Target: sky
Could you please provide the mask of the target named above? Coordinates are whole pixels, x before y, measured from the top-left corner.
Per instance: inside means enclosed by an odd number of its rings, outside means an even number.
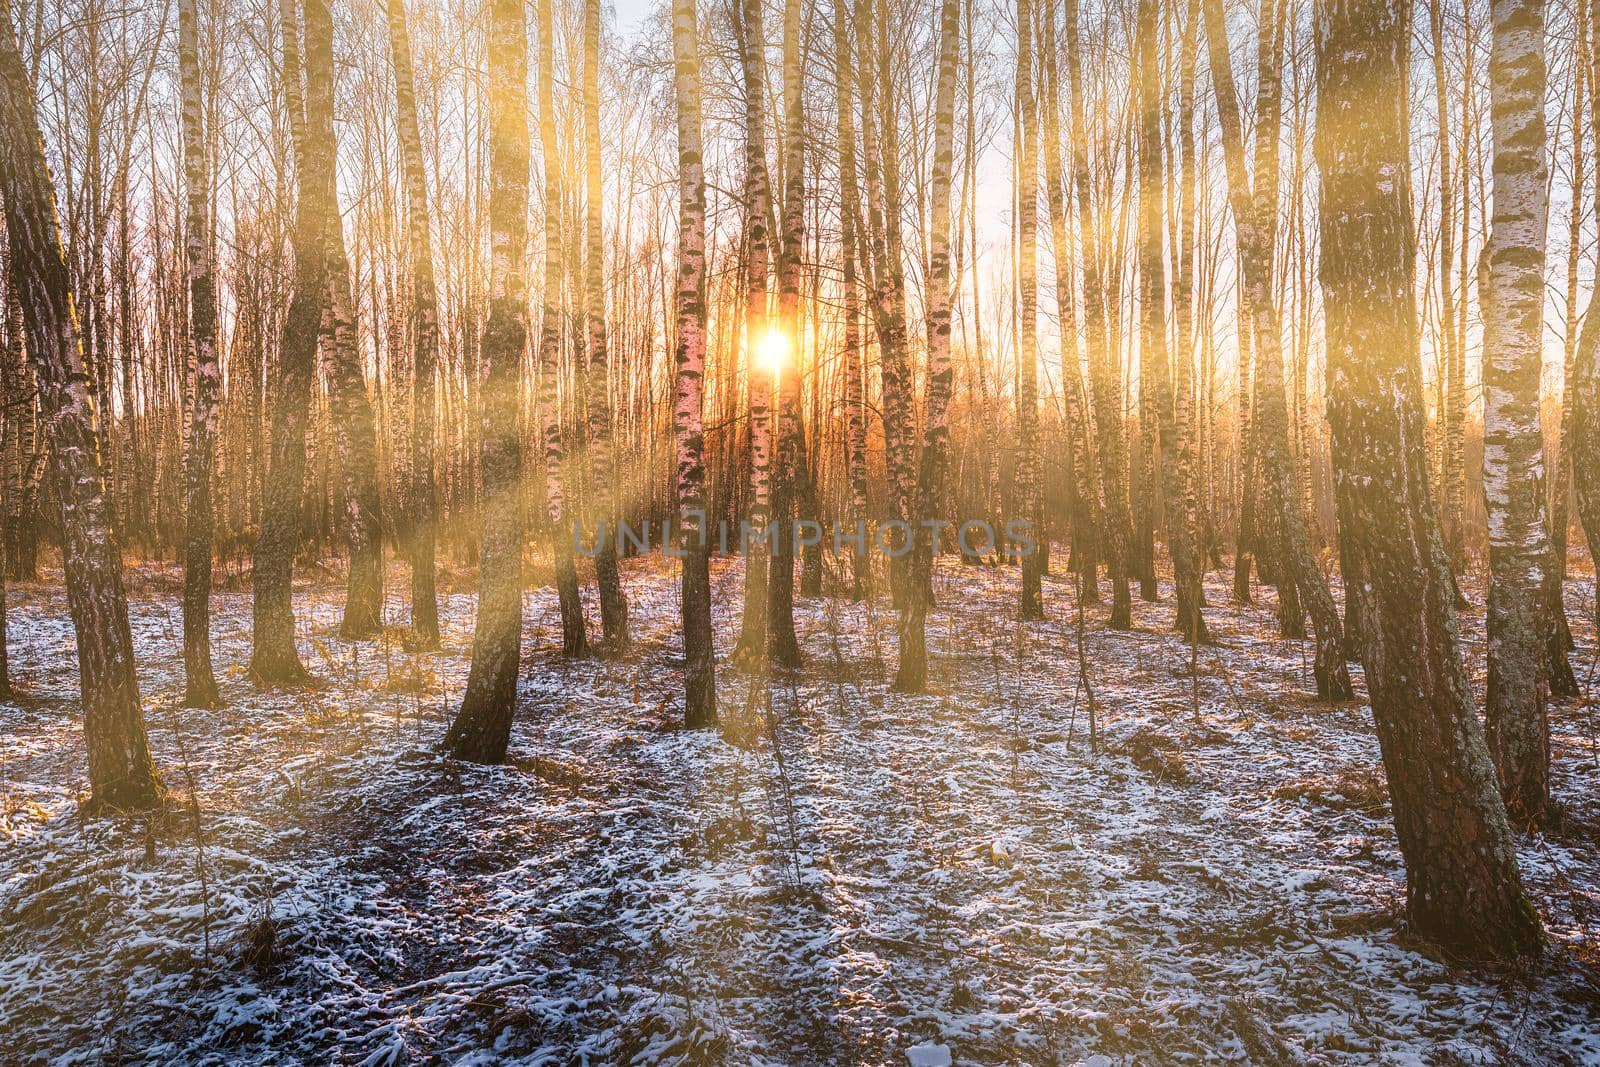
[[[615,13],[617,33],[622,40],[632,43],[649,14],[656,0],[615,0],[611,5]]]

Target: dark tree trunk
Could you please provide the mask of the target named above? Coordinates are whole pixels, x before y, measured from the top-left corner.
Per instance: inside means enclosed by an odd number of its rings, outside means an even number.
[[[1410,5],[1398,0],[1319,0],[1316,14],[1318,111],[1316,153],[1322,180],[1321,274],[1326,314],[1330,411],[1344,519],[1340,534],[1369,591],[1361,652],[1389,784],[1396,831],[1408,871],[1408,915],[1417,932],[1451,951],[1472,956],[1513,956],[1537,950],[1542,940],[1540,921],[1522,887],[1514,844],[1461,656],[1449,571],[1429,490],[1416,322],[1406,79],[1409,68]]]
[[[0,3],[0,183],[13,276],[22,301],[27,344],[39,383],[40,406],[50,444],[50,471],[61,510],[64,567],[69,609],[75,629],[93,808],[149,808],[159,803],[162,789],[148,750],[117,540],[112,524],[95,425],[96,413],[89,395],[69,279],[57,225],[53,188],[36,113],[33,87],[18,48],[8,3]]]
[[[270,430],[271,460],[263,493],[262,519],[254,551],[253,574],[254,649],[249,671],[258,682],[268,685],[300,684],[309,679],[296,651],[291,572],[301,536],[301,505],[306,463],[306,431],[328,269],[323,230],[328,215],[321,201],[331,183],[332,162],[326,142],[311,143],[306,135],[294,0],[282,0],[283,70],[285,97],[294,139],[299,188],[293,237],[295,265],[293,294],[282,327],[278,360],[278,378]],[[332,110],[331,21],[325,0],[308,0],[306,7],[306,107]]]
[[[527,44],[524,0],[494,0],[491,9],[488,48],[490,105],[490,197],[491,265],[489,315],[483,338],[483,408],[480,456],[482,487],[478,601],[470,672],[461,708],[446,735],[443,746],[456,758],[494,764],[505,760],[515,703],[517,670],[520,655],[522,572],[518,374],[526,341],[525,254],[530,148],[527,120]]]

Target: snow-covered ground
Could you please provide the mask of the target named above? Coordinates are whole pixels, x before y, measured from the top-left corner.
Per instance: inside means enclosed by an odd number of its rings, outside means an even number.
[[[508,767],[453,764],[433,751],[465,681],[472,598],[444,597],[445,650],[418,657],[391,638],[354,645],[336,638],[340,588],[325,582],[299,591],[304,657],[326,684],[315,691],[258,692],[246,680],[248,596],[219,594],[215,618],[226,710],[182,710],[176,578],[146,571],[132,610],[152,745],[175,802],[161,817],[81,821],[76,810],[86,788],[71,628],[56,585],[12,589],[12,666],[32,699],[0,708],[0,1061],[84,1063],[1082,1063],[1250,1061],[1264,1063],[1575,1063],[1600,1061],[1600,751],[1595,708],[1555,708],[1555,782],[1570,828],[1522,841],[1521,863],[1555,949],[1531,972],[1455,971],[1408,937],[1399,919],[1404,889],[1368,710],[1313,702],[1306,646],[1277,638],[1268,592],[1248,610],[1230,605],[1219,577],[1208,614],[1223,647],[1199,650],[1199,685],[1191,685],[1188,648],[1167,631],[1171,603],[1135,604],[1135,633],[1105,632],[1103,608],[1090,605],[1083,649],[1094,691],[1099,745],[1091,750],[1070,583],[1047,578],[1048,622],[1015,624],[1016,573],[946,566],[930,631],[935,696],[891,694],[895,632],[885,602],[802,601],[806,671],[765,688],[725,668],[718,686],[727,737],[682,732],[675,572],[655,558],[625,562],[637,647],[627,660],[562,661],[553,593],[528,592],[523,680]],[[1579,581],[1570,596],[1581,680],[1595,683],[1594,582]],[[737,630],[740,575],[731,563],[713,572],[721,652]],[[390,615],[403,619],[404,573],[395,571]],[[1482,638],[1472,621],[1469,655],[1482,684]]]

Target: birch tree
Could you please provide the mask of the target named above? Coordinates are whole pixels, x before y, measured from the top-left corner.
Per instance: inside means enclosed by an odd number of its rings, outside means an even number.
[[[693,0],[675,0],[673,8],[673,46],[677,114],[680,206],[677,311],[678,331],[673,418],[677,447],[677,484],[679,533],[684,552],[681,603],[685,656],[685,725],[691,729],[714,726],[717,719],[709,573],[709,541],[705,531],[706,520],[703,391],[706,348],[705,269],[706,202],[702,138],[701,79],[696,6]]]
[[[926,616],[930,607],[934,558],[933,529],[925,524],[941,521],[938,511],[944,498],[950,461],[949,406],[952,390],[950,240],[951,185],[954,151],[954,112],[959,44],[960,7],[957,0],[941,0],[932,169],[929,196],[929,258],[925,275],[928,357],[918,517],[924,528],[917,534],[912,553],[912,568],[899,628],[899,663],[893,686],[897,692],[922,692],[927,686]]]
[[[184,627],[185,705],[210,708],[220,703],[210,655],[210,599],[214,525],[212,483],[221,381],[217,341],[217,305],[208,204],[211,190],[206,157],[206,140],[201,95],[198,18],[195,0],[179,0],[179,64],[182,102],[183,153],[186,202],[185,248],[189,277],[190,338],[193,349],[192,400],[186,461]]]
[[[592,477],[591,498],[598,521],[611,523],[614,536],[601,538],[595,558],[604,639],[613,652],[625,651],[629,643],[628,606],[618,570],[616,524],[621,517],[612,487],[617,474],[611,436],[612,407],[610,400],[602,219],[603,193],[599,99],[600,30],[600,0],[584,0],[582,93],[584,140],[585,223],[584,228],[585,270],[582,283],[588,347],[587,400],[588,413],[587,438]]]
[[[1282,42],[1277,29],[1277,0],[1264,0],[1269,15],[1263,19],[1253,179],[1246,169],[1242,127],[1233,80],[1221,0],[1203,0],[1208,54],[1222,135],[1229,196],[1235,223],[1237,257],[1250,323],[1259,410],[1258,434],[1265,492],[1281,539],[1280,568],[1289,572],[1276,575],[1281,595],[1291,583],[1309,608],[1316,634],[1314,672],[1319,698],[1348,700],[1354,695],[1345,662],[1341,622],[1325,576],[1312,551],[1306,531],[1306,520],[1287,448],[1288,427],[1283,375],[1281,322],[1273,292],[1272,270],[1278,198],[1277,111],[1281,100],[1279,72]],[[1298,608],[1284,608],[1283,623],[1298,626]]]
[[[802,661],[793,619],[795,532],[793,519],[800,494],[804,444],[801,417],[801,353],[800,285],[805,232],[803,90],[801,0],[785,0],[783,31],[782,145],[784,178],[777,271],[778,320],[785,357],[778,371],[777,456],[772,513],[776,528],[776,543],[770,563],[768,589],[768,659],[774,666],[797,667]]]
[[[254,549],[252,573],[253,649],[249,673],[265,685],[301,684],[309,678],[296,650],[291,573],[301,534],[301,503],[306,464],[306,433],[322,312],[327,291],[328,261],[325,255],[325,224],[334,212],[324,209],[324,198],[333,185],[332,142],[306,137],[306,110],[332,108],[331,22],[325,0],[305,0],[307,74],[326,68],[326,76],[308,76],[302,93],[296,0],[280,0],[284,105],[288,113],[298,189],[293,230],[294,266],[293,296],[281,326],[276,389],[270,429],[271,456],[263,497],[262,521]]]
[[[834,31],[838,109],[838,145],[840,180],[843,341],[846,380],[845,391],[846,444],[851,518],[864,523],[868,517],[867,447],[868,417],[865,399],[866,367],[866,342],[861,328],[865,297],[861,278],[865,268],[861,213],[861,196],[857,173],[856,126],[853,113],[856,67],[850,32],[853,21],[847,0],[835,0]],[[852,599],[866,597],[870,571],[870,557],[864,548],[852,553]]]
[[[1196,413],[1203,392],[1197,388],[1193,347],[1193,312],[1196,224],[1197,147],[1194,132],[1194,106],[1200,12],[1198,0],[1189,0],[1180,43],[1178,125],[1179,173],[1175,311],[1178,352],[1177,394],[1171,421],[1176,454],[1169,451],[1167,421],[1162,421],[1163,449],[1173,466],[1167,489],[1168,499],[1178,506],[1168,517],[1176,590],[1175,627],[1194,643],[1209,642],[1210,634],[1202,611],[1204,558],[1199,515],[1199,490],[1196,466],[1203,436]]]
[[[1042,114],[1046,200],[1052,244],[1063,378],[1062,397],[1069,448],[1068,464],[1072,499],[1077,503],[1073,511],[1073,553],[1079,557],[1080,595],[1092,600],[1097,598],[1097,566],[1094,554],[1097,532],[1104,526],[1107,509],[1082,374],[1082,360],[1078,342],[1078,315],[1075,264],[1067,220],[1067,186],[1061,162],[1059,64],[1054,3],[1045,3],[1041,15],[1040,109]]]
[[[412,53],[404,0],[386,0],[390,42],[396,92],[396,116],[401,155],[400,181],[406,200],[408,249],[411,261],[410,300],[412,339],[412,525],[410,541],[412,630],[419,648],[436,648],[440,639],[435,579],[435,419],[438,346],[438,311],[427,188],[417,111]]]
[[[1073,181],[1084,251],[1082,259],[1086,345],[1101,478],[1104,520],[1102,530],[1108,550],[1114,597],[1108,625],[1115,629],[1131,629],[1130,557],[1133,533],[1132,516],[1124,470],[1126,453],[1122,412],[1122,391],[1120,379],[1111,366],[1110,320],[1114,306],[1108,295],[1101,266],[1100,228],[1096,223],[1088,148],[1089,131],[1077,0],[1063,0],[1063,33],[1067,57],[1072,130],[1070,135]]]
[[[1411,6],[1401,0],[1316,0],[1318,129],[1314,146],[1321,176],[1321,258],[1333,447],[1344,456],[1336,491],[1345,496],[1349,521],[1340,527],[1370,589],[1361,654],[1389,784],[1394,823],[1407,870],[1407,917],[1418,934],[1454,952],[1472,956],[1517,956],[1537,950],[1542,942],[1541,924],[1523,889],[1512,837],[1464,667],[1453,605],[1452,582],[1428,485],[1414,287],[1407,81]]]
[[[483,488],[479,564],[479,589],[470,669],[462,704],[442,743],[454,757],[487,764],[505,760],[514,710],[521,639],[522,548],[517,376],[526,340],[525,255],[530,148],[527,114],[527,55],[525,0],[492,0],[488,38],[491,269],[489,315],[483,338],[483,405],[480,465]]]
[[[1490,65],[1494,211],[1485,253],[1487,287],[1479,294],[1484,307],[1484,492],[1488,519],[1491,579],[1488,603],[1488,672],[1487,729],[1509,815],[1518,822],[1539,823],[1549,804],[1549,749],[1544,629],[1550,622],[1543,597],[1550,552],[1546,515],[1540,395],[1548,191],[1543,99],[1545,84],[1543,0],[1494,0]]]
[[[589,649],[584,608],[576,571],[564,474],[565,448],[559,406],[558,386],[563,312],[561,302],[564,285],[562,215],[562,169],[556,132],[553,0],[539,0],[537,8],[538,32],[539,132],[542,157],[545,253],[539,347],[540,376],[538,401],[548,521],[562,627],[562,652],[569,657],[585,656]]]
[[[1600,312],[1600,287],[1591,292],[1574,356],[1570,425],[1563,431],[1571,441],[1573,481],[1577,511],[1593,559],[1600,551]],[[1585,56],[1590,87],[1588,113],[1581,118],[1587,122],[1590,147],[1600,152],[1600,48],[1591,43]],[[1600,6],[1590,0],[1588,24],[1592,30],[1600,24]],[[1593,195],[1600,198],[1600,166],[1589,169]],[[1596,620],[1600,625],[1600,601],[1596,602]]]
[[[44,153],[32,81],[18,47],[9,1],[0,0],[0,195],[3,199],[11,273],[21,298],[26,344],[38,380],[39,404],[50,447],[50,474],[60,511],[67,601],[75,632],[92,809],[147,809],[159,804],[163,790],[149,753],[123,582],[119,542],[114,532],[96,432],[96,410],[89,394],[79,330],[57,218],[52,180]]]
[[[1037,117],[1033,94],[1033,25],[1032,0],[1016,0],[1017,45],[1015,97],[1020,137],[1016,158],[1018,269],[1017,493],[1021,515],[1032,522],[1040,517],[1038,402],[1037,311],[1037,258],[1038,146]],[[1040,547],[1022,559],[1019,617],[1025,621],[1044,617],[1041,582],[1046,545],[1036,524],[1035,537]]]
[[[375,415],[363,375],[357,305],[337,189],[337,166],[333,165],[318,175],[326,185],[318,199],[325,216],[323,223],[324,250],[329,259],[322,345],[324,376],[328,382],[329,406],[343,481],[344,529],[349,551],[348,589],[339,633],[346,638],[374,637],[382,628],[383,586],[383,551]],[[306,139],[324,144],[323,152],[336,164],[337,146],[334,122],[334,89],[332,85],[308,100],[306,123]],[[325,72],[308,64],[307,78],[334,77],[331,62]],[[311,4],[328,5],[329,0],[307,0],[308,20]],[[308,53],[311,29],[308,22]]]
[[[747,519],[754,530],[765,531],[772,520],[771,499],[773,364],[780,359],[786,344],[781,333],[768,334],[768,292],[772,203],[767,167],[764,117],[767,100],[765,33],[761,0],[739,0],[737,6],[740,58],[744,87],[745,302],[744,318],[749,427],[750,502]],[[758,548],[745,552],[744,603],[741,631],[735,654],[736,661],[758,670],[765,668],[767,656],[769,552]]]

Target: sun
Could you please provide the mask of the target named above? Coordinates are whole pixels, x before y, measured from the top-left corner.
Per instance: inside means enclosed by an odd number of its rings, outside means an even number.
[[[780,331],[773,328],[757,342],[757,363],[775,378],[779,376],[787,360],[789,345],[788,337]]]

